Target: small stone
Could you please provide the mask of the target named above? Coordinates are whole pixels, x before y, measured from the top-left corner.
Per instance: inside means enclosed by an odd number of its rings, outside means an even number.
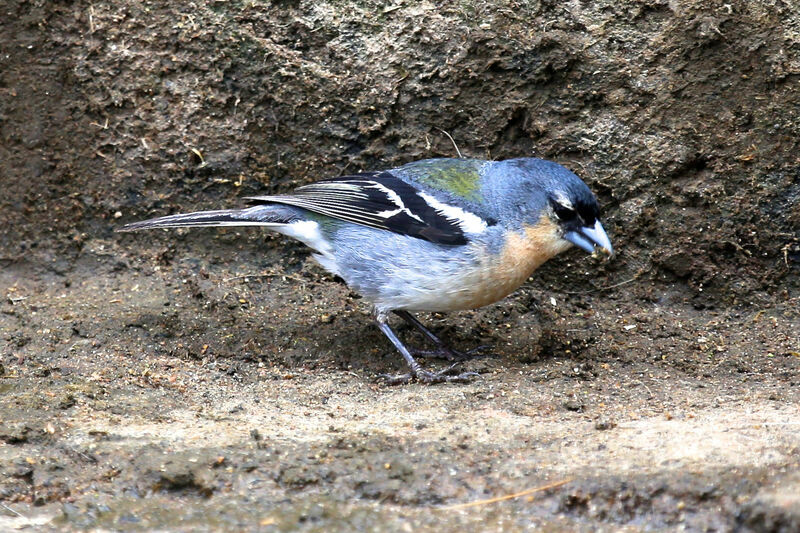
[[[28,437],[31,431],[31,428],[25,424],[20,422],[7,422],[0,425],[0,441],[10,444],[22,444],[28,441]]]
[[[615,428],[617,424],[612,420],[604,419],[600,419],[595,422],[595,429],[600,431],[609,430]]]

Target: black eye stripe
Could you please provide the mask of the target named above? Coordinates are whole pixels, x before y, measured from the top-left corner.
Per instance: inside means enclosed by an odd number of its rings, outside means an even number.
[[[577,215],[576,211],[565,206],[557,202],[553,202],[553,209],[556,215],[560,220],[565,221],[573,220]]]
[[[550,196],[549,201],[551,209],[560,222],[565,223],[570,223],[577,220],[582,226],[593,226],[599,216],[599,208],[593,196],[583,198],[578,195],[570,195],[563,200],[569,204],[565,205],[555,196]]]

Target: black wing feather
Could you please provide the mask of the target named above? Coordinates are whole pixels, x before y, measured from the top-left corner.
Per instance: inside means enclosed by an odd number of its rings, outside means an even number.
[[[468,243],[464,233],[458,222],[445,216],[426,202],[418,189],[388,172],[372,172],[328,179],[297,188],[292,194],[254,197],[247,199],[256,204],[275,203],[299,207],[326,216],[362,225],[411,236],[439,244],[462,245]]]

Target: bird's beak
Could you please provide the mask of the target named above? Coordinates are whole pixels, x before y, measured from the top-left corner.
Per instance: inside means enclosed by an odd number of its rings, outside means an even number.
[[[613,248],[608,236],[599,220],[598,219],[593,227],[585,226],[568,232],[564,234],[563,238],[589,253],[594,253],[598,247],[610,256],[613,256]]]

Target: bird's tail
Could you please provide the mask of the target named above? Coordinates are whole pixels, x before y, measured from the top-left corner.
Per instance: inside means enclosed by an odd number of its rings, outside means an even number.
[[[299,220],[297,210],[289,207],[274,205],[260,205],[249,208],[224,210],[205,211],[165,216],[128,224],[116,231],[125,232],[156,228],[239,226],[268,226],[276,229]]]

